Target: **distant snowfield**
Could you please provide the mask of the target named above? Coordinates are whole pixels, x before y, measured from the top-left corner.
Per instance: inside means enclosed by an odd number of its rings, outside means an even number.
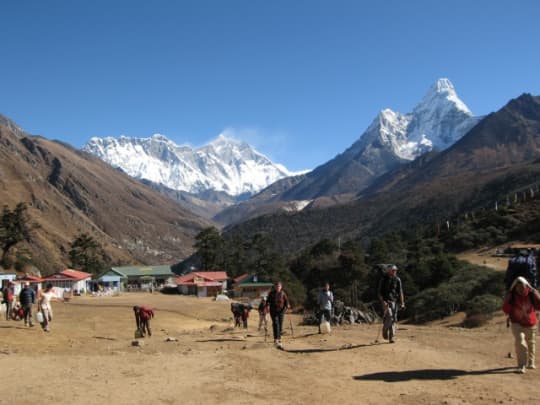
[[[244,194],[255,194],[280,179],[299,174],[290,171],[281,164],[276,164],[246,143],[220,135],[212,142],[196,150],[184,145],[177,145],[162,134],[156,134],[149,138],[132,138],[124,136],[117,138],[92,138],[82,149],[93,154],[111,165],[120,168],[133,178],[146,179],[173,189],[195,193],[211,190],[225,192],[233,196]]]

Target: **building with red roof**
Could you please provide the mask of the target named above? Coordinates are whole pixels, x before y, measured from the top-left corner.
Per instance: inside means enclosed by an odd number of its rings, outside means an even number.
[[[192,272],[176,278],[175,281],[181,294],[186,294],[197,295],[198,297],[215,296],[222,293],[226,290],[228,277],[226,272],[222,271],[198,271],[196,272]]]
[[[70,269],[66,269],[49,276],[42,278],[42,283],[46,285],[50,283],[55,287],[66,289],[73,292],[77,294],[85,293],[88,289],[88,282],[91,280],[92,274],[81,271]]]

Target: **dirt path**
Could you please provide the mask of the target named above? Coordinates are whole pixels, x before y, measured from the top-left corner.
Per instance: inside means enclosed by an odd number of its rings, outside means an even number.
[[[376,341],[379,325],[358,325],[335,328],[330,335],[315,334],[315,328],[298,325],[299,317],[293,317],[294,339],[290,333],[284,336],[285,351],[274,349],[256,329],[256,314],[252,313],[248,330],[231,330],[229,304],[191,297],[141,294],[125,294],[120,297],[78,298],[69,303],[53,303],[55,314],[50,334],[46,334],[37,327],[27,329],[19,322],[0,321],[0,360],[3,387],[12,387],[0,396],[0,404],[33,404],[41,402],[60,404],[177,404],[305,404],[323,402],[339,404],[485,404],[516,402],[536,403],[540,394],[538,386],[540,369],[521,375],[514,373],[515,360],[506,357],[512,346],[512,339],[501,315],[483,329],[467,330],[452,326],[452,321],[423,327],[401,324],[396,345]],[[158,308],[152,326],[154,333],[142,347],[132,347],[134,324],[131,305],[144,303]],[[166,342],[166,337],[173,337],[178,341]]]

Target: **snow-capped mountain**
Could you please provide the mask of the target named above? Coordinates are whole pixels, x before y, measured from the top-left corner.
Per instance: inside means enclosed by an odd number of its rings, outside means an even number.
[[[387,109],[382,110],[356,142],[338,156],[313,170],[301,181],[282,193],[280,198],[284,201],[315,199],[322,196],[354,195],[368,187],[380,176],[404,163],[411,161],[425,153],[434,149],[441,150],[448,148],[469,131],[481,119],[475,117],[457,95],[453,85],[447,78],[438,80],[410,113],[402,113]]]
[[[220,135],[210,143],[197,149],[185,146],[178,145],[163,135],[156,134],[149,138],[134,138],[123,136],[116,138],[111,137],[101,138],[94,137],[82,149],[95,155],[111,165],[120,168],[134,178],[145,179],[171,188],[196,194],[210,190],[221,191],[233,196],[256,193],[279,179],[293,175],[282,165],[274,163],[246,143]]]
[[[361,137],[355,149],[360,151],[376,141],[394,153],[398,158],[409,161],[432,149],[444,150],[453,144],[474,126],[479,120],[458,97],[454,87],[449,79],[443,78],[437,81],[413,110],[413,112],[405,114],[387,109],[380,112],[378,116],[372,123]]]

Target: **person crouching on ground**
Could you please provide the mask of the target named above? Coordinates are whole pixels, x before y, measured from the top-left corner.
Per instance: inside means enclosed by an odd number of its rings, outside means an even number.
[[[285,314],[290,307],[290,306],[287,294],[282,289],[282,285],[280,281],[276,282],[267,299],[267,304],[271,316],[273,329],[274,343],[277,347],[282,347],[281,342],[281,337],[283,326],[283,322]]]
[[[515,279],[505,297],[503,305],[503,311],[509,316],[511,323],[511,329],[515,340],[515,344],[518,366],[518,372],[525,373],[526,368],[532,369],[536,368],[535,363],[535,346],[537,318],[535,310],[540,310],[540,295],[538,291],[532,287],[526,279],[520,276]]]
[[[148,336],[152,336],[150,325],[150,319],[154,318],[154,312],[152,308],[145,306],[139,306],[138,309],[140,330],[143,337],[148,333]]]
[[[43,317],[43,322],[41,322],[41,327],[45,332],[49,332],[49,325],[53,318],[53,313],[51,303],[52,300],[59,300],[54,291],[52,283],[47,283],[45,290],[41,294],[38,303],[38,311],[42,313]]]

